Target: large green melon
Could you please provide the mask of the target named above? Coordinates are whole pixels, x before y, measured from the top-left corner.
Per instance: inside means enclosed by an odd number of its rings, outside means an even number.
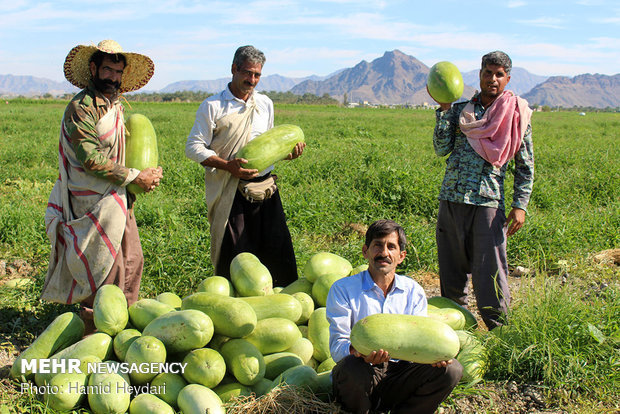
[[[113,337],[125,328],[129,319],[127,300],[123,291],[117,286],[113,284],[108,284],[102,286],[98,289],[94,299],[93,310],[93,316],[94,324],[98,331],[106,333]]]
[[[466,320],[464,315],[456,309],[450,308],[439,308],[429,307],[427,310],[427,316],[445,323],[455,330],[459,330],[464,329]]]
[[[343,277],[348,276],[352,269],[351,263],[346,259],[338,255],[328,252],[320,252],[313,255],[304,266],[303,275],[309,282],[314,283],[321,276],[325,274],[337,274]]]
[[[299,339],[303,337],[294,321],[285,318],[273,317],[259,320],[254,330],[244,338],[256,346],[263,355],[284,351],[293,345]]]
[[[251,333],[254,329],[257,323],[256,313],[248,303],[238,298],[207,292],[197,292],[184,298],[182,305],[182,309],[194,309],[202,311],[210,317],[213,323],[215,333],[229,337],[236,338],[241,338]]]
[[[214,327],[211,318],[202,311],[194,309],[184,309],[163,314],[153,320],[144,328],[143,335],[148,335],[156,337],[163,342],[168,353],[180,353],[203,347],[211,340],[214,332]]]
[[[131,305],[130,305],[128,309],[130,322],[137,330],[142,331],[154,319],[166,313],[175,311],[175,308],[167,304],[151,298],[145,298],[137,301]]]
[[[266,367],[264,357],[255,345],[244,339],[232,339],[221,345],[220,353],[224,358],[228,372],[232,374],[240,384],[251,386],[255,384],[261,380],[264,376]]]
[[[12,378],[19,378],[23,375],[27,379],[33,376],[32,370],[28,369],[22,369],[22,362],[36,359],[47,358],[53,354],[77,342],[82,338],[84,331],[84,324],[77,314],[70,312],[65,312],[54,319],[48,326],[25,351],[20,354],[11,367],[10,374]]]
[[[463,367],[463,373],[461,381],[468,383],[476,383],[482,380],[488,367],[488,353],[486,348],[480,339],[471,332],[463,330],[457,330],[456,332],[460,342],[460,350],[456,358],[460,362]]]
[[[462,96],[464,89],[464,84],[462,76],[460,72],[456,66],[450,62],[446,61],[442,61],[437,63],[431,67],[427,80],[427,84],[428,92],[435,101],[439,103],[450,103],[456,101]]]
[[[226,364],[221,354],[215,350],[210,348],[200,348],[192,351],[187,354],[183,360],[186,365],[182,376],[190,383],[195,383],[200,384],[212,389],[220,383],[224,377],[226,372]]]
[[[261,296],[268,295],[273,293],[273,282],[272,277],[267,267],[261,263],[259,259],[254,254],[247,252],[242,252],[235,256],[231,262],[230,269],[231,280],[235,290],[241,296]]]
[[[322,362],[330,357],[329,339],[330,335],[329,330],[329,322],[326,317],[326,307],[319,307],[311,315],[308,321],[308,338],[311,342],[313,346],[313,356],[319,363]]]
[[[429,310],[431,305],[440,309],[447,308],[452,308],[457,310],[463,314],[465,318],[465,322],[464,329],[472,331],[477,329],[478,323],[476,318],[471,311],[459,304],[449,298],[440,296],[435,296],[428,299]]]
[[[152,364],[165,363],[167,354],[165,346],[160,340],[155,337],[146,335],[142,335],[132,342],[125,355],[125,362],[129,364],[136,364],[137,367],[141,364]],[[148,370],[148,372],[129,372],[132,384],[142,385],[151,381],[159,372]]]
[[[177,408],[177,400],[179,392],[188,384],[184,377],[180,374],[168,372],[169,373],[164,372],[159,374],[152,380],[150,384],[154,389],[154,394],[174,408]]]
[[[148,414],[152,413],[163,414],[174,414],[174,409],[167,403],[153,394],[144,393],[138,395],[131,401],[129,409],[129,414]]]
[[[289,294],[280,293],[276,293],[271,295],[260,296],[240,297],[240,299],[248,303],[254,310],[256,314],[257,320],[277,317],[281,318],[285,318],[295,322],[299,320],[302,314],[302,305],[298,299]]]
[[[177,402],[180,409],[183,414],[225,414],[225,409],[223,408],[223,404],[219,396],[212,390],[200,384],[187,384],[179,393]]]
[[[304,135],[302,130],[298,126],[289,124],[284,124],[275,127],[263,133],[252,140],[236,153],[236,158],[245,158],[248,162],[242,166],[247,169],[256,169],[261,171],[278,161],[285,159],[292,151],[298,142],[304,142]]]
[[[149,167],[158,167],[158,151],[156,133],[149,119],[145,116],[141,114],[132,114],[126,121],[126,129],[125,166],[137,169],[141,171]],[[126,188],[134,194],[144,193],[144,190],[136,184],[130,183]]]
[[[380,313],[368,316],[360,320],[353,326],[350,336],[352,346],[363,355],[367,355],[373,351],[382,349],[388,352],[391,358],[400,359],[425,364],[429,364],[452,359],[458,354],[460,345],[458,336],[452,328],[443,322],[424,316]]]

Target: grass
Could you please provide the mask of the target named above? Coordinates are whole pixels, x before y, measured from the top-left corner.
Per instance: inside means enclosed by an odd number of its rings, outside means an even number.
[[[606,281],[598,282],[581,273],[584,269],[578,269],[564,282],[560,277],[537,277],[525,281],[527,285],[522,287],[517,304],[511,309],[508,326],[500,328],[486,337],[486,343],[492,363],[486,378],[493,380],[513,380],[519,383],[537,383],[546,389],[548,396],[563,404],[587,396],[592,400],[613,406],[618,404],[617,398],[620,393],[620,287],[617,283],[617,275],[602,266],[598,271],[607,277]]]
[[[510,340],[488,339],[493,361],[488,381],[542,382],[555,402],[564,399],[604,402],[610,408],[618,396],[618,273],[591,265],[583,259],[593,252],[620,247],[620,149],[617,144],[620,114],[595,112],[585,117],[568,113],[534,113],[533,128],[536,163],[534,190],[524,228],[508,241],[508,255],[510,266],[522,265],[538,272],[517,296],[511,314]],[[276,124],[293,123],[304,129],[308,146],[303,156],[292,162],[277,163],[276,171],[300,270],[312,254],[326,250],[346,257],[355,266],[362,263],[361,247],[364,235],[356,230],[379,218],[392,218],[404,225],[409,240],[407,257],[399,272],[437,271],[434,231],[438,204],[437,197],[445,166],[444,160],[435,156],[432,149],[433,111],[416,110],[277,105]],[[49,248],[43,221],[47,199],[57,175],[57,152],[59,125],[66,101],[16,101],[0,106],[0,258],[8,263],[21,258],[31,265],[34,283],[20,291],[0,287],[0,350],[28,344],[67,306],[41,303],[38,298],[47,267]],[[132,103],[125,113],[144,113],[152,122],[158,135],[161,164],[165,170],[162,185],[154,193],[140,196],[135,208],[146,261],[141,293],[146,298],[168,290],[183,296],[193,291],[201,280],[214,273],[209,258],[209,236],[202,167],[184,157],[184,147],[198,103]],[[33,412],[46,412],[38,405],[20,398],[19,403]],[[511,200],[512,174],[509,168],[506,184],[507,200]],[[565,285],[559,283],[558,274],[568,270],[571,276]],[[5,379],[0,388],[10,390]]]

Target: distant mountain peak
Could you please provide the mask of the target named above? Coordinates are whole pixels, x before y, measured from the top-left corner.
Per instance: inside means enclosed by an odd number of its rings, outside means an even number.
[[[306,81],[295,86],[291,91],[297,94],[312,93],[320,96],[326,93],[337,99],[343,100],[346,93],[348,101],[353,102],[367,101],[371,103],[386,104],[413,104],[434,103],[426,91],[426,80],[430,68],[414,57],[405,54],[396,49],[388,52],[370,62],[363,60],[351,68],[346,69],[323,81],[317,82]],[[466,89],[464,96],[469,96],[471,91]]]

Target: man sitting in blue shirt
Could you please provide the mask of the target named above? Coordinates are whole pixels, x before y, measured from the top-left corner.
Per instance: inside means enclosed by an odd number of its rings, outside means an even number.
[[[368,413],[372,410],[389,411],[393,413],[434,413],[436,409],[458,383],[462,375],[462,367],[456,360],[444,361],[434,364],[422,364],[399,360],[391,360],[387,351],[380,349],[363,356],[353,348],[350,341],[350,333],[354,324],[368,315],[380,313],[405,314],[427,316],[427,301],[423,288],[411,278],[395,274],[396,268],[404,260],[406,241],[403,228],[392,220],[378,220],[369,227],[362,250],[369,266],[368,270],[336,281],[330,289],[327,300],[327,318],[330,324],[330,353],[337,365],[332,370],[333,389],[336,400],[342,404],[342,408],[353,413]]]

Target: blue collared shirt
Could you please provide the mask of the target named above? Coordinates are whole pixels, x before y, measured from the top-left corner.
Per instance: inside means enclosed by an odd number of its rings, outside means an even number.
[[[367,270],[357,274],[337,280],[331,287],[327,299],[326,308],[326,316],[329,322],[330,337],[329,341],[331,356],[336,363],[350,354],[350,332],[355,323],[367,316],[379,313],[404,314],[427,316],[427,300],[424,290],[415,280],[406,276],[396,275],[391,289],[385,297],[381,288],[376,285],[368,271]]]

